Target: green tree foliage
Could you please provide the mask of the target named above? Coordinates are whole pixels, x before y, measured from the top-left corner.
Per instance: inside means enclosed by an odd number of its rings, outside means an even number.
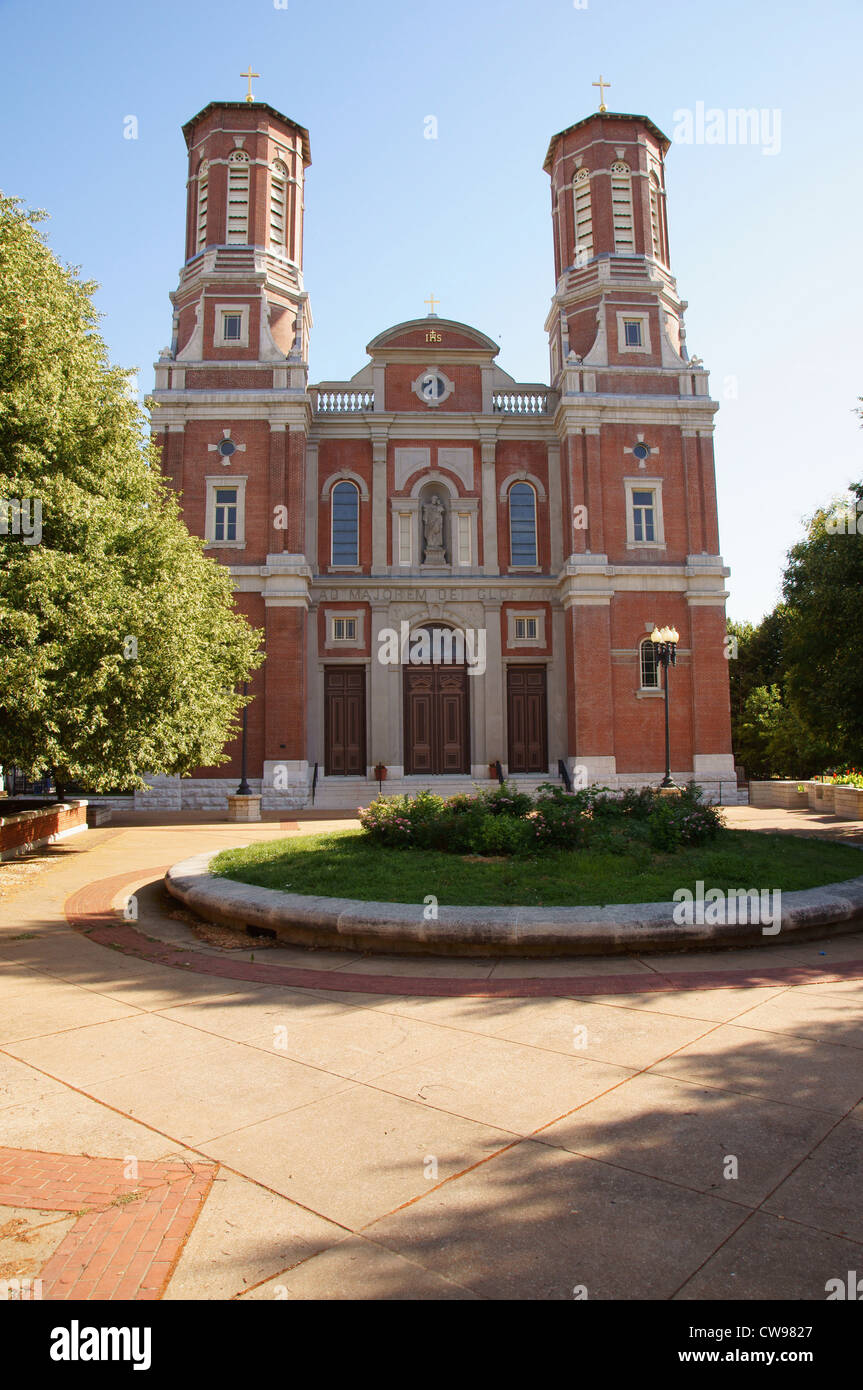
[[[94,288],[56,260],[36,226],[43,215],[25,212],[17,200],[0,196],[0,500],[0,724],[0,764],[15,764],[32,775],[49,768],[60,784],[78,782],[93,790],[141,785],[144,772],[174,774],[225,761],[223,746],[237,731],[237,714],[244,702],[237,688],[260,662],[260,634],[234,611],[229,572],[210,559],[182,523],[175,495],[163,482],[146,435],[146,419],[130,392],[130,374],[110,365],[91,297]]]
[[[863,516],[863,482],[851,487],[852,504],[845,525],[837,527],[837,506],[820,510],[809,520],[806,538],[792,548],[784,579],[784,593],[790,615],[784,641],[788,694],[808,727],[833,750],[832,762],[863,767]]]
[[[787,701],[779,684],[755,686],[748,693],[734,727],[734,752],[751,778],[805,778],[823,770],[832,759],[832,750],[828,743],[818,738],[800,716],[795,706]]]

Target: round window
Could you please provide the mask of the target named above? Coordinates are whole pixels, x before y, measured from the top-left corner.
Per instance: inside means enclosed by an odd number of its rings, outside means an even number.
[[[237,446],[229,439],[224,439],[218,446],[218,451],[222,457],[228,458],[232,456],[236,451]]]
[[[437,373],[428,373],[423,378],[421,384],[421,391],[423,398],[429,401],[436,401],[442,398],[446,390],[446,384],[443,378]]]
[[[649,447],[642,443],[638,443],[633,449],[633,455],[640,460],[644,460],[648,458],[651,451]]]

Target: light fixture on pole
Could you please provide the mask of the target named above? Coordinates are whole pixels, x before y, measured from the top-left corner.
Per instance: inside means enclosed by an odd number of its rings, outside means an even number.
[[[673,627],[654,627],[650,637],[654,646],[657,662],[664,668],[665,718],[665,775],[660,785],[664,788],[674,787],[670,772],[669,694],[669,667],[676,664],[676,652],[680,633]]]

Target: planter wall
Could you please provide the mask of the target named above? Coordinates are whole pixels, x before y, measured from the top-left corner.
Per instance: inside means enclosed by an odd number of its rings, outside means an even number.
[[[807,782],[809,809],[825,813],[832,814],[834,810],[834,798],[835,788],[832,783],[823,783],[815,781]]]
[[[804,809],[809,808],[808,783],[786,780],[768,780],[766,781],[752,781],[749,785],[749,805],[765,808]]]
[[[46,803],[43,808],[24,811],[9,817],[0,817],[0,861],[25,855],[32,850],[87,829],[87,801],[66,803]]]
[[[835,785],[834,790],[834,813],[841,818],[854,820],[863,820],[863,789],[850,786]]]

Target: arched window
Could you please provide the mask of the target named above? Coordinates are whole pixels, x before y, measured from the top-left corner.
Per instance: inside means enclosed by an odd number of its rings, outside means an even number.
[[[659,183],[656,173],[652,171],[649,182],[651,230],[653,253],[654,258],[663,262],[665,261],[662,242],[661,212],[660,191]]]
[[[593,243],[590,177],[588,171],[583,168],[576,173],[573,183],[575,233],[575,255],[576,265],[584,265],[593,255]]]
[[[618,161],[611,165],[611,184],[613,223],[615,253],[632,254],[634,249],[632,194],[630,169],[626,163]]]
[[[640,644],[640,677],[642,689],[658,689],[660,685],[659,674],[659,667],[656,655],[656,646],[650,638],[645,638]]]
[[[198,172],[196,214],[196,234],[195,253],[199,252],[205,248],[207,237],[208,178],[209,164],[205,159],[201,164]]]
[[[237,150],[230,155],[228,165],[228,192],[226,242],[230,244],[248,244],[250,162],[247,153]]]
[[[272,166],[270,189],[270,223],[269,236],[271,246],[284,251],[286,242],[286,194],[288,175],[287,167],[278,159]]]
[[[353,567],[359,565],[359,493],[355,484],[347,481],[341,481],[334,486],[331,492],[332,541],[331,545],[332,565]]]
[[[536,495],[532,486],[522,481],[513,485],[509,492],[510,544],[511,566],[537,566]]]

